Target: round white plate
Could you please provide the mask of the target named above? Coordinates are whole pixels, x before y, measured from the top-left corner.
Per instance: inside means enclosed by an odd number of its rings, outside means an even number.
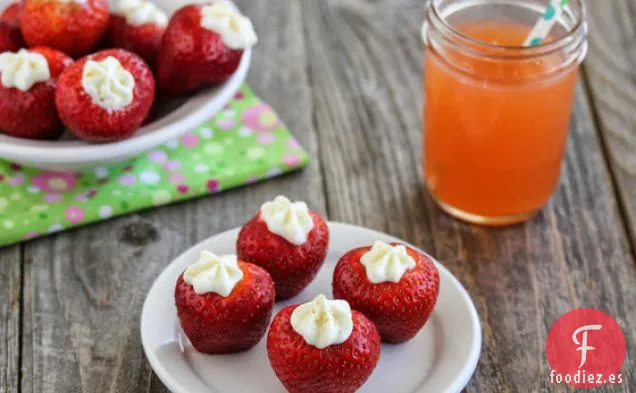
[[[266,337],[252,350],[236,355],[207,355],[199,353],[191,346],[179,326],[174,303],[174,289],[177,278],[187,266],[196,261],[201,251],[207,249],[219,254],[235,254],[235,244],[239,230],[235,229],[215,236],[195,246],[174,260],[162,273],[150,289],[142,311],[141,328],[143,347],[153,369],[162,382],[174,393],[284,393],[285,389],[270,367],[266,351]],[[441,287],[439,299],[431,318],[422,331],[412,340],[399,346],[383,345],[379,365],[369,380],[359,391],[363,393],[458,393],[466,386],[476,367],[481,350],[482,336],[478,315],[469,295],[456,278],[445,268],[437,262],[440,271]],[[307,301],[321,293],[331,297],[332,274],[338,259],[350,249],[371,244],[376,240],[397,241],[394,237],[367,229],[339,223],[330,223],[330,245],[327,261],[314,282],[295,298],[276,304],[275,313],[285,306]]]
[[[217,87],[206,89],[194,95],[172,103],[170,107],[178,106],[160,114],[159,118],[139,129],[135,135],[124,141],[105,144],[93,144],[73,139],[65,139],[57,141],[39,141],[16,138],[0,133],[0,157],[26,166],[52,170],[72,170],[79,171],[126,160],[152,149],[157,146],[179,137],[210,119],[231,100],[246,78],[251,62],[251,49],[247,49],[244,54],[238,69],[226,83]],[[207,2],[203,0],[155,0],[158,6],[170,14],[187,4]],[[10,4],[15,0],[0,0],[0,11]],[[110,0],[111,9],[116,4],[116,0]]]

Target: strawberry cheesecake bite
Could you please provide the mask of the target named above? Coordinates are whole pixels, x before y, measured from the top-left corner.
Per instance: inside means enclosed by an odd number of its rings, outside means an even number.
[[[265,203],[254,217],[242,227],[237,240],[237,250],[239,258],[262,267],[270,273],[276,285],[277,300],[285,300],[298,294],[313,280],[324,262],[327,254],[329,239],[329,229],[324,219],[316,213],[309,210],[305,202],[292,202],[284,196],[279,196],[272,201]]]
[[[73,57],[77,57],[87,54],[95,48],[108,26],[109,20],[109,9],[108,0],[23,0],[20,20],[22,33],[26,42],[30,46],[48,46],[68,54]]]
[[[333,279],[333,293],[335,298],[347,300],[352,307],[370,318],[376,325],[384,342],[398,344],[412,339],[423,327],[429,318],[438,299],[440,282],[438,270],[430,258],[414,249],[400,244],[388,244],[378,240],[373,246],[354,249],[343,256],[336,266]]]
[[[353,393],[361,387],[371,375],[377,365],[380,354],[380,337],[374,324],[362,314],[352,309],[346,301],[326,299],[322,294],[305,304],[286,307],[275,316],[268,333],[267,348],[270,363],[276,375],[290,393]]]
[[[198,262],[187,268],[177,281],[175,292],[175,300],[179,321],[184,332],[199,352],[211,354],[219,354],[234,353],[247,350],[254,346],[263,338],[270,320],[275,300],[274,284],[269,274],[263,268],[238,260],[235,255],[218,256],[208,251],[203,251]]]
[[[22,49],[17,52],[5,52],[0,54],[0,131],[11,136],[30,139],[55,139],[63,133],[63,125],[58,115],[55,103],[56,79],[61,71],[60,67],[72,60],[61,52],[51,51],[44,55],[37,50]]]
[[[66,69],[59,78],[56,96],[56,104],[63,123],[79,138],[93,142],[105,142],[116,141],[128,138],[140,127],[149,114],[155,99],[155,83],[153,75],[149,67],[139,56],[121,49],[113,49],[99,52],[81,59]]]
[[[111,47],[125,49],[137,54],[152,66],[155,63],[161,46],[164,33],[168,22],[168,18],[165,12],[152,2],[147,0],[120,0],[114,12],[111,16],[109,28],[106,34],[106,44]]]
[[[217,85],[226,81],[238,68],[244,51],[257,43],[257,36],[250,20],[224,1],[217,1],[209,5],[190,5],[181,9],[172,17],[165,34],[157,65],[157,76],[159,89],[169,95],[175,96],[189,94],[209,85]]]

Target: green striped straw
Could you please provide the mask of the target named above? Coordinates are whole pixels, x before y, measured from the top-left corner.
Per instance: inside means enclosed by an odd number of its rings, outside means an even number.
[[[541,44],[546,38],[552,29],[561,14],[570,1],[571,0],[551,0],[551,4],[546,9],[543,15],[539,19],[525,41],[524,46],[536,46]]]

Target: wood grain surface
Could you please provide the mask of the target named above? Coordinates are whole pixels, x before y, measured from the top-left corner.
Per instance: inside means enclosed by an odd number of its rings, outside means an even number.
[[[589,51],[585,71],[595,108],[603,141],[608,151],[608,158],[620,198],[621,205],[627,218],[632,240],[636,244],[636,110],[636,35],[636,3],[632,0],[614,0],[610,2],[588,1],[590,30]],[[636,250],[631,250],[636,256]]]
[[[20,246],[14,246],[0,251],[0,341],[0,393],[17,392],[20,373],[20,334],[21,292],[22,288],[21,275],[21,263]]]
[[[484,346],[478,369],[466,390],[472,393],[569,392],[574,390],[549,384],[549,367],[545,359],[545,338],[552,323],[565,312],[578,307],[597,307],[616,317],[627,335],[628,353],[636,354],[636,266],[627,228],[633,228],[636,216],[636,168],[627,145],[635,142],[636,119],[630,109],[636,99],[633,49],[636,8],[631,0],[616,0],[592,7],[590,57],[577,96],[566,160],[559,190],[542,214],[527,224],[497,230],[478,228],[457,222],[439,211],[427,194],[421,180],[422,45],[419,35],[425,2],[420,0],[239,0],[239,5],[253,20],[260,36],[249,81],[254,90],[275,108],[313,158],[312,166],[303,172],[215,196],[128,216],[0,251],[0,324],[0,392],[49,393],[121,393],[168,392],[153,374],[143,354],[139,333],[140,312],[148,287],[164,267],[185,249],[214,234],[243,224],[264,201],[280,193],[309,202],[310,206],[333,220],[366,226],[393,234],[426,249],[448,267],[466,286],[477,306],[484,327]],[[599,392],[629,392],[636,384],[636,360],[631,355],[624,364],[625,384],[595,389]]]

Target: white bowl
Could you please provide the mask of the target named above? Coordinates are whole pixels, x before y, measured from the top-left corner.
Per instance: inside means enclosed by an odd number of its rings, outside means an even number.
[[[208,120],[229,102],[240,88],[246,77],[251,63],[251,50],[247,49],[244,54],[238,70],[226,83],[217,87],[206,89],[192,96],[172,102],[168,106],[174,109],[161,113],[159,118],[139,129],[131,138],[117,142],[105,144],[94,144],[74,139],[64,139],[57,141],[41,141],[16,138],[0,133],[0,158],[15,162],[24,166],[52,170],[68,170],[81,171],[129,159],[180,136]],[[155,0],[158,6],[167,11],[170,15],[183,6],[194,3],[205,3],[205,0]],[[14,0],[0,0],[0,10],[4,8]],[[110,0],[111,8],[116,1]]]

